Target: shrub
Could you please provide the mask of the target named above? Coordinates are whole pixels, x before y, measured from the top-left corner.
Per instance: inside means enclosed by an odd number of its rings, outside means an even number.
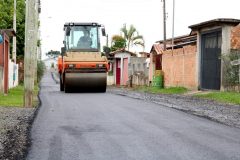
[[[41,82],[40,81],[44,73],[45,67],[45,65],[43,61],[39,60],[37,63],[37,82]]]

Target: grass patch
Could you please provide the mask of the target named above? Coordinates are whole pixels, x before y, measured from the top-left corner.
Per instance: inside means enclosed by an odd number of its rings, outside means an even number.
[[[240,93],[234,92],[210,92],[212,93],[202,94],[196,94],[195,96],[199,98],[202,98],[214,100],[219,102],[228,103],[240,105]]]
[[[163,88],[163,89],[156,87],[152,87],[142,86],[135,89],[136,90],[144,92],[156,93],[167,94],[183,94],[187,92],[187,89],[183,87],[175,87]]]
[[[22,85],[20,85],[14,88],[10,89],[8,95],[0,94],[0,106],[18,107],[23,107],[23,100],[24,90],[24,86]],[[34,106],[36,106],[38,102],[38,98],[37,97],[39,89],[38,86],[35,86],[34,89]]]

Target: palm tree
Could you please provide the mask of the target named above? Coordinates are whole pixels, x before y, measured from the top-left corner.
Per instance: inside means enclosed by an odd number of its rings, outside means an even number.
[[[123,34],[123,36],[126,40],[127,44],[127,48],[129,51],[130,46],[137,45],[139,45],[143,47],[144,49],[144,39],[142,35],[139,35],[138,31],[136,29],[133,25],[130,25],[130,27],[128,30],[126,24],[124,24],[122,28],[120,30]]]

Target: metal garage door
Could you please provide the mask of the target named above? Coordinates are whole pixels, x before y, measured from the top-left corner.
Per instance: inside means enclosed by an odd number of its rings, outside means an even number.
[[[221,58],[220,60],[221,52],[221,42],[222,40],[221,31],[217,31],[213,32],[204,34],[202,34],[201,40],[202,38],[201,54],[201,89],[208,89],[219,90],[220,88],[221,67]]]

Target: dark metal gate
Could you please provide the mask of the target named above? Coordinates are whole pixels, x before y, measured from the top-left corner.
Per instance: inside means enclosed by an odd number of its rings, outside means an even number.
[[[221,44],[222,38],[221,31],[217,31],[213,32],[204,34],[202,34],[201,40],[202,38],[201,52],[201,89],[207,89],[220,90],[221,72],[221,58],[220,60],[221,52]]]

